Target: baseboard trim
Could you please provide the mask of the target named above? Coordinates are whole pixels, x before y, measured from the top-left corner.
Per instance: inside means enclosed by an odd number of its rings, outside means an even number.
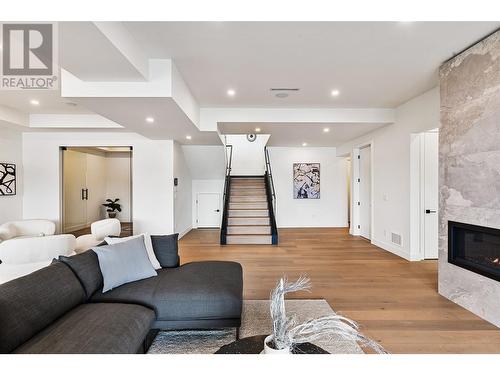
[[[179,236],[178,238],[180,239],[188,233],[193,229],[192,226],[190,226],[184,230],[180,232],[179,231]]]
[[[398,246],[382,241],[377,240],[372,238],[371,243],[374,245],[384,250],[394,254],[407,260],[410,261],[412,260],[409,253],[404,249]]]

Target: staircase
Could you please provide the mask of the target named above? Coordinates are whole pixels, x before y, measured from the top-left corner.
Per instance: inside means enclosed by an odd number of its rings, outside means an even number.
[[[272,244],[271,229],[266,190],[264,177],[242,177],[232,176],[230,185],[228,218],[226,244]]]
[[[245,244],[252,245],[278,245],[278,234],[275,217],[275,204],[276,200],[268,151],[265,147],[266,172],[263,176],[231,176],[232,146],[228,144],[226,147],[229,153],[226,163],[226,172],[224,192],[224,206],[220,237],[221,245]]]

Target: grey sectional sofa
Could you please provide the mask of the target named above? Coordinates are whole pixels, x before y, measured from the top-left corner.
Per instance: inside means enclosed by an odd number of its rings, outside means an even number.
[[[102,294],[102,279],[96,254],[91,250],[69,258],[62,257],[46,267],[31,274],[0,285],[0,353],[132,353],[145,352],[158,329],[202,329],[206,328],[239,327],[241,322],[242,296],[242,269],[239,263],[214,261],[190,263],[177,267],[158,270],[158,276],[126,284]]]

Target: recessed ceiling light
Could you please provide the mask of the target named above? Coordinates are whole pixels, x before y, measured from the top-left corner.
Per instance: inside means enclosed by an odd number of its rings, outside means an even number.
[[[307,146],[307,144],[308,143],[304,142],[303,141],[302,146],[306,147],[304,146]]]
[[[339,95],[340,93],[340,91],[336,89],[335,89],[331,91],[331,95],[335,97]]]
[[[33,106],[37,106],[41,103],[37,100],[33,99],[34,100],[30,100],[30,104],[35,105]]]
[[[285,98],[289,96],[289,94],[284,92],[279,92],[281,93],[277,93],[275,96],[278,98]]]
[[[186,139],[189,140],[193,139],[192,138],[190,135],[186,135]]]
[[[77,103],[71,102],[66,102],[65,104],[72,107],[76,107],[77,105]]]
[[[227,91],[227,95],[233,97],[231,96],[235,96],[236,93],[234,89],[228,89]]]
[[[145,121],[149,123],[154,123],[155,119],[152,117],[146,117]]]
[[[257,128],[259,127],[255,128],[256,133],[257,132],[260,132],[261,130],[261,128]]]
[[[324,133],[328,133],[330,130],[330,128],[324,128],[323,131]]]

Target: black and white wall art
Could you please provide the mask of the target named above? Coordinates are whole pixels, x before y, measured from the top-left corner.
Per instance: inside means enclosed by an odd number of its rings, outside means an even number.
[[[293,163],[293,181],[294,199],[320,199],[320,163]]]
[[[10,196],[16,194],[16,165],[14,164],[0,162],[0,196]]]

